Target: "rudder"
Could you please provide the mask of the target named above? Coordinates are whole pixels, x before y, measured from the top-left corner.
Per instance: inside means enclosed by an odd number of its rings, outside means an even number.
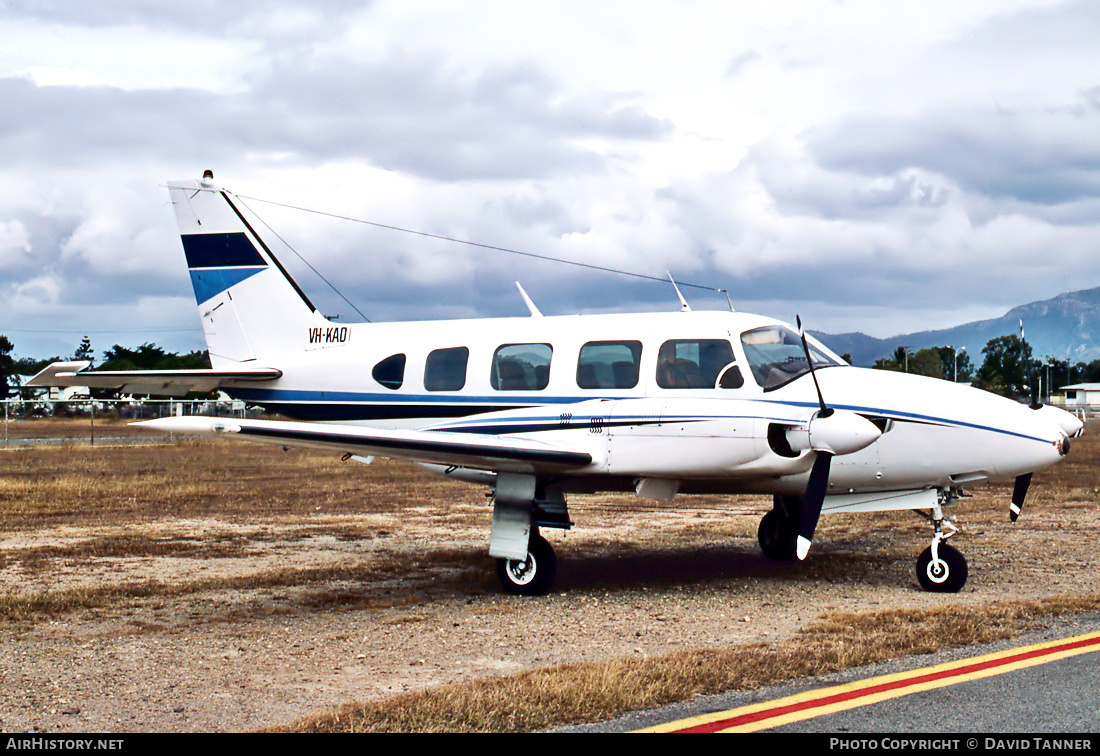
[[[327,323],[256,233],[226,192],[212,182],[212,174],[208,172],[201,181],[175,181],[168,184],[194,292],[202,320],[212,366],[216,368],[269,357],[292,348],[293,335]]]

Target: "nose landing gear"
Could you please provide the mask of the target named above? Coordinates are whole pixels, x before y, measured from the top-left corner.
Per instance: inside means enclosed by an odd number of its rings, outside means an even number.
[[[916,562],[917,579],[923,589],[928,592],[957,593],[963,588],[968,576],[968,568],[966,560],[959,551],[946,543],[946,539],[958,532],[958,528],[950,521],[944,519],[942,510],[943,498],[949,503],[954,503],[958,496],[953,492],[941,492],[941,501],[936,504],[931,511],[930,519],[933,523],[934,533],[931,545],[921,553]]]

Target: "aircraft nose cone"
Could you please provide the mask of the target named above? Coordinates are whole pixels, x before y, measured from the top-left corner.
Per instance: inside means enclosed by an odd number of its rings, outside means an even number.
[[[1080,427],[1065,423],[1054,413],[1047,413],[1028,409],[1021,418],[1030,430],[1026,432],[1034,437],[1047,439],[1046,446],[1032,447],[1030,452],[1035,463],[1026,472],[1042,469],[1062,459],[1069,453],[1071,446],[1070,432],[1080,433]],[[1063,413],[1071,419],[1076,419],[1067,413]],[[1056,408],[1044,408],[1056,411]]]

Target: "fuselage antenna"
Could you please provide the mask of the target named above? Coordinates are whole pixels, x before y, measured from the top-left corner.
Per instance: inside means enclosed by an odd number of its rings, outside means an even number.
[[[669,279],[673,286],[681,305],[681,312],[688,312],[692,310],[681,293],[677,285],[670,272],[666,271]]]
[[[531,317],[542,317],[542,313],[538,309],[520,283],[516,281],[516,285],[524,301],[530,312]]]

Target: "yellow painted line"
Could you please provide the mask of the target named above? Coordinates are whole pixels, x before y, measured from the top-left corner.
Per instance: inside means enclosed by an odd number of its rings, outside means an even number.
[[[1100,651],[1100,632],[1069,638],[859,681],[843,685],[811,691],[721,712],[715,712],[642,729],[637,732],[752,732],[858,707],[910,694],[992,676],[1090,652]]]

